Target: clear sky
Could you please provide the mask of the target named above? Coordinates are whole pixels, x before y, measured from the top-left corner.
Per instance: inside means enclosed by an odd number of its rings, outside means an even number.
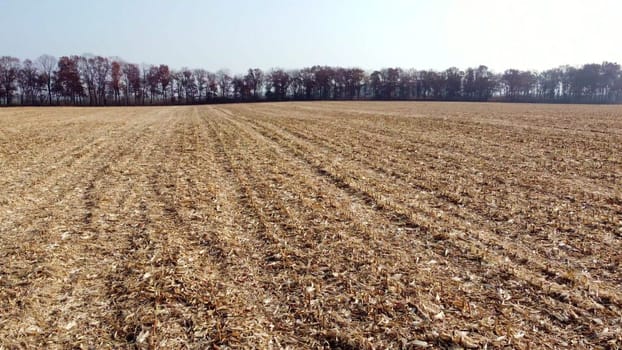
[[[32,59],[44,53],[56,56],[89,53],[107,56],[117,56],[134,63],[168,64],[173,68],[204,68],[214,71],[225,67],[237,74],[252,66],[264,69],[273,67],[296,68],[318,64],[373,69],[393,66],[422,69],[445,69],[451,66],[462,68],[484,64],[496,71],[512,68],[541,70],[561,65],[608,61],[622,62],[622,0],[523,0],[519,1],[489,0],[367,0],[233,0],[229,1],[183,0],[0,0],[0,54]]]

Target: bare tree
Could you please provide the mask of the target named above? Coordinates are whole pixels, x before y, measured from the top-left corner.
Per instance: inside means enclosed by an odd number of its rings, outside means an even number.
[[[257,67],[253,69],[249,69],[247,75],[245,75],[244,79],[246,83],[252,92],[253,96],[255,99],[259,98],[259,91],[263,83],[264,77],[263,71]]]
[[[443,71],[406,69],[395,67],[368,72],[361,69],[325,66],[314,66],[288,71],[273,68],[268,74],[257,68],[248,69],[245,74],[233,76],[228,70],[220,70],[215,74],[202,69],[172,71],[166,64],[140,66],[125,63],[119,58],[88,55],[62,57],[60,61],[49,55],[42,55],[33,63],[26,59],[20,69],[20,59],[4,56],[0,62],[0,101],[4,104],[16,104],[14,96],[19,93],[21,104],[53,102],[53,95],[60,102],[81,104],[86,95],[92,105],[106,104],[108,97],[119,103],[124,94],[126,104],[145,104],[145,97],[152,103],[172,102],[167,100],[168,94],[179,103],[213,102],[228,99],[252,100],[267,99],[400,99],[485,100],[549,102],[622,103],[622,71],[619,64],[610,62],[592,63],[579,66],[562,66],[541,72],[509,69],[498,75],[483,65],[462,70],[452,67]]]
[[[345,94],[347,98],[359,98],[361,89],[364,79],[365,75],[363,70],[359,68],[353,68],[344,70],[345,90]]]
[[[311,99],[315,97],[314,95],[316,86],[316,82],[315,75],[313,68],[305,68],[299,71],[299,78],[304,89],[304,97],[307,99]]]
[[[218,78],[217,74],[210,72],[208,72],[207,77],[208,85],[208,89],[206,93],[208,95],[209,99],[212,99],[217,96],[219,84],[218,83]]]
[[[247,80],[243,76],[237,75],[233,78],[232,82],[234,93],[234,98],[244,100],[248,100],[252,96],[251,89]]]
[[[186,102],[194,102],[197,89],[196,81],[194,76],[193,71],[187,68],[182,68],[180,76],[180,81],[183,88]]]
[[[4,56],[0,58],[0,85],[7,105],[11,105],[14,91],[17,89],[16,83],[20,67],[20,60],[17,58],[8,56]]]
[[[95,77],[96,85],[96,93],[98,97],[99,103],[105,105],[106,103],[106,88],[108,85],[110,74],[111,69],[111,65],[110,61],[106,57],[98,56],[94,58]]]
[[[48,95],[48,104],[52,105],[52,81],[54,70],[56,66],[58,61],[55,57],[50,55],[44,54],[37,59],[37,63],[41,72],[42,77],[45,82],[46,87]]]
[[[78,66],[82,81],[85,83],[90,105],[97,105],[98,98],[97,94],[96,85],[96,74],[95,61],[93,56],[80,56]]]
[[[158,88],[160,84],[159,69],[158,67],[154,66],[150,66],[147,73],[146,74],[146,79],[145,83],[149,88],[150,95],[150,99],[151,103],[153,103],[153,99],[156,94],[157,92],[158,94]]]
[[[221,97],[224,98],[228,97],[231,91],[232,85],[232,78],[227,70],[221,69],[216,74],[217,80],[221,94]]]
[[[22,66],[18,73],[17,79],[19,84],[21,97],[20,102],[22,104],[35,104],[40,91],[42,86],[42,81],[41,76],[38,71],[36,67],[31,60],[27,59],[22,63]]]
[[[196,80],[196,84],[198,96],[198,100],[201,101],[203,91],[206,91],[206,98],[207,96],[207,91],[209,82],[208,77],[208,72],[204,69],[195,69],[193,72],[194,76]]]
[[[288,73],[281,69],[276,69],[271,71],[268,77],[269,87],[268,91],[270,92],[274,99],[281,100],[285,100],[287,90],[291,81],[291,77]]]
[[[126,93],[126,104],[129,104],[129,96],[130,92],[133,93],[134,99],[134,104],[137,104],[139,97],[141,93],[141,87],[140,70],[138,65],[129,63],[124,63],[122,68],[124,74]]]
[[[171,80],[170,84],[171,90],[171,96],[173,99],[177,98],[180,102],[178,103],[182,103],[181,100],[183,99],[184,94],[182,82],[183,78],[182,73],[179,71],[173,71],[170,75]]]

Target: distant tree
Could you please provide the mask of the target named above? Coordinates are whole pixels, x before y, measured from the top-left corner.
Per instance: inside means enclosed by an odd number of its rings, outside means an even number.
[[[7,105],[11,105],[12,101],[13,94],[17,88],[17,80],[20,67],[20,60],[17,58],[8,56],[0,57],[0,87],[1,87],[3,96],[0,97],[4,97]]]
[[[271,94],[272,98],[279,100],[285,100],[286,96],[287,90],[291,81],[291,79],[288,73],[281,69],[276,69],[271,71],[268,77],[269,87],[269,91]]]
[[[544,99],[553,100],[561,95],[561,85],[563,73],[561,69],[557,68],[553,69],[550,69],[540,73],[538,78],[539,82],[540,97]]]
[[[63,55],[58,61],[58,68],[55,73],[55,77],[54,81],[55,85],[55,89],[59,94],[70,102],[74,104],[80,100],[84,95],[84,91],[80,77],[78,66],[81,57],[75,56],[68,57]]]
[[[208,72],[204,69],[195,69],[193,72],[194,75],[196,80],[197,96],[198,100],[201,101],[203,97],[203,90],[204,92],[205,90],[206,94],[205,98],[207,98],[207,92],[209,82],[208,77]]]
[[[534,90],[537,84],[537,75],[530,71],[522,71],[519,76],[519,94],[523,97],[531,97]]]
[[[475,82],[476,80],[476,74],[474,69],[472,68],[468,68],[465,72],[463,82],[463,96],[464,96],[468,99],[475,99],[476,97],[476,90],[477,90]]]
[[[344,70],[346,97],[351,99],[354,98],[359,98],[360,94],[361,88],[363,84],[365,76],[365,72],[359,68],[352,68]]]
[[[132,88],[128,74],[130,64],[126,62],[120,62],[121,64],[122,78],[122,88],[124,89],[123,94],[125,102],[124,101],[125,106],[130,104],[130,98],[132,95]]]
[[[173,102],[183,103],[184,95],[183,87],[182,83],[183,77],[181,71],[170,71],[170,84],[169,84],[171,91],[171,98]]]
[[[371,73],[369,81],[371,91],[373,99],[374,98],[381,98],[385,95],[384,92],[384,79],[383,74],[379,71],[375,71]]]
[[[467,77],[467,81],[464,83],[468,83],[471,96],[479,100],[486,100],[492,96],[496,86],[495,76],[489,71],[487,66],[481,65],[476,69],[471,69],[470,72],[471,76]]]
[[[311,99],[316,97],[314,93],[317,87],[314,68],[310,67],[303,69],[299,71],[299,78],[302,85],[304,89],[304,94],[306,99]]]
[[[268,74],[257,68],[249,69],[245,74],[232,76],[227,70],[220,70],[215,74],[203,69],[170,70],[166,64],[140,66],[123,62],[121,58],[87,55],[80,56],[63,56],[60,60],[48,55],[41,56],[34,62],[26,60],[21,65],[19,59],[5,56],[0,60],[0,104],[18,104],[52,103],[55,96],[57,102],[82,104],[86,96],[90,105],[106,105],[110,99],[117,103],[145,104],[145,99],[149,98],[149,103],[191,103],[220,101],[231,98],[245,101],[267,99],[393,99],[484,100],[493,99],[502,100],[613,103],[622,103],[622,73],[620,65],[612,62],[590,63],[579,66],[563,66],[539,72],[512,69],[496,74],[483,65],[462,70],[452,67],[443,71],[407,69],[390,67],[368,73],[359,68],[313,66],[294,70],[272,69]]]
[[[332,67],[332,77],[330,81],[331,85],[331,90],[332,94],[328,97],[331,99],[341,99],[345,98],[346,92],[346,69],[339,67]]]
[[[125,79],[126,95],[126,104],[129,104],[129,94],[132,93],[134,97],[134,103],[137,103],[141,92],[141,85],[140,70],[137,64],[125,63],[123,66],[123,71]]]
[[[401,68],[388,68],[382,70],[382,75],[383,73],[385,83],[385,87],[384,91],[385,95],[384,98],[393,99],[399,96],[399,89],[402,70]]]
[[[593,99],[599,95],[600,95],[600,90],[602,86],[600,76],[601,64],[585,64],[582,68],[578,70],[577,78],[581,87],[582,85],[582,95],[589,97]]]
[[[238,100],[241,99],[243,100],[248,98],[249,97],[245,94],[246,88],[246,82],[242,76],[237,75],[233,77],[232,81],[233,93],[234,99]]]
[[[298,100],[305,98],[305,89],[303,81],[300,70],[294,70],[289,73],[291,78],[290,87],[290,96]]]
[[[616,103],[614,102],[619,101],[622,96],[622,73],[620,65],[616,63],[607,62],[603,62],[602,67],[602,71],[604,82],[605,87],[606,85],[606,94],[607,100],[604,102]]]
[[[21,104],[32,104],[39,103],[37,99],[43,86],[44,82],[35,65],[31,60],[27,59],[22,63],[22,67],[19,71],[17,80],[20,88]]]
[[[88,96],[90,105],[98,105],[98,97],[96,84],[96,71],[95,60],[93,56],[79,56],[78,59],[78,68],[81,78],[83,82],[86,86],[86,92]]]
[[[443,97],[452,100],[460,98],[462,91],[462,81],[465,74],[456,67],[451,67],[444,72],[444,88]]]
[[[620,70],[620,65],[616,63],[606,62],[601,63],[601,82],[603,98],[604,102],[614,102],[618,96],[618,92],[616,90],[616,85],[617,81],[619,81],[621,73]]]
[[[168,66],[163,64],[161,64],[158,68],[158,74],[157,74],[161,88],[161,92],[163,96],[163,98],[165,101],[167,97],[166,90],[169,85],[171,81],[171,73]]]
[[[314,74],[314,87],[317,91],[316,95],[323,99],[330,99],[332,92],[333,82],[334,76],[334,72],[332,67],[323,66],[315,66],[311,68]]]
[[[105,105],[107,102],[106,98],[109,86],[111,85],[111,77],[110,75],[112,67],[109,59],[101,56],[83,55],[85,56],[73,56],[77,59],[78,65],[78,69],[82,80],[86,86],[86,94],[89,96],[89,105]]]
[[[147,97],[148,97],[149,85],[148,83],[150,70],[152,66],[148,64],[142,63],[140,66],[141,77],[140,78],[141,84],[140,82],[141,89],[140,96],[142,105],[145,105]]]
[[[247,74],[244,77],[245,83],[251,91],[253,97],[256,99],[259,97],[259,93],[264,79],[264,75],[262,70],[258,68],[249,69]]]
[[[218,82],[218,78],[217,74],[209,72],[208,71],[207,78],[208,84],[208,88],[206,94],[207,94],[209,99],[212,99],[216,97],[218,93],[219,84]]]
[[[434,99],[442,99],[445,91],[445,79],[442,73],[433,70],[429,70],[427,75],[428,83],[430,88],[431,94]]]
[[[520,85],[520,71],[515,69],[507,69],[502,76],[502,81],[505,87],[506,92],[505,93],[506,97],[515,98],[518,94],[519,89]]]
[[[195,77],[193,73],[190,69],[186,68],[182,68],[180,75],[180,83],[183,89],[186,102],[194,102],[197,90],[197,87]]]
[[[410,99],[417,96],[416,95],[418,79],[418,74],[416,70],[412,69],[402,70],[398,87],[399,91],[399,97],[403,99]]]
[[[114,100],[115,103],[119,103],[120,99],[120,93],[122,86],[121,87],[122,81],[123,72],[122,70],[121,63],[117,61],[113,61],[111,64],[111,78],[110,85],[113,92]]]
[[[155,66],[150,66],[146,75],[146,84],[149,89],[150,97],[150,103],[154,104],[153,103],[154,97],[158,94],[160,83],[159,68]]]
[[[37,60],[38,65],[41,72],[41,77],[45,84],[48,96],[48,104],[52,105],[52,82],[55,68],[58,60],[54,56],[48,55],[41,55]]]
[[[216,74],[217,83],[221,94],[221,97],[224,98],[229,97],[231,92],[232,86],[232,77],[230,76],[228,71],[226,70],[220,69]]]
[[[569,101],[580,95],[579,94],[581,89],[577,84],[575,77],[576,76],[577,68],[568,66],[560,67],[561,75],[562,96],[563,96],[565,100]]]
[[[110,61],[106,58],[101,56],[96,56],[98,57],[92,58],[93,62],[95,83],[97,100],[97,103],[100,104],[106,105],[106,89],[109,84],[108,83],[110,79],[111,65]]]
[[[440,98],[443,93],[444,83],[443,78],[438,72],[431,70],[425,71],[419,71],[420,89],[420,93],[423,98]]]

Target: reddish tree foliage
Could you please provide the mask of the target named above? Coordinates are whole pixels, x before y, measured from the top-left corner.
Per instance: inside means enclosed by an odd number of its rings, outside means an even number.
[[[121,78],[123,73],[121,68],[121,64],[117,61],[113,61],[111,65],[111,88],[114,94],[114,98],[115,102],[118,102],[120,98],[121,82]]]
[[[608,62],[573,67],[564,66],[539,72],[510,69],[501,74],[495,74],[483,65],[463,70],[453,67],[443,71],[404,69],[397,67],[386,68],[368,73],[358,68],[315,66],[294,70],[273,69],[268,75],[258,68],[249,69],[245,75],[231,75],[226,69],[214,73],[201,69],[172,70],[165,64],[154,66],[146,65],[142,67],[102,56],[64,56],[58,61],[53,56],[43,55],[37,59],[36,64],[26,59],[21,66],[18,58],[5,56],[0,58],[0,105],[53,103],[76,104],[106,105],[110,103],[144,104],[147,97],[150,103],[169,104],[222,102],[232,100],[240,101],[273,100],[357,99],[452,100],[479,100],[545,102],[622,103],[622,71],[619,64]]]
[[[168,66],[163,64],[159,66],[158,71],[158,78],[162,89],[161,91],[164,99],[166,100],[166,90],[171,81],[171,74]]]
[[[58,69],[55,73],[55,90],[62,96],[70,99],[71,103],[76,103],[76,99],[81,98],[84,94],[84,89],[81,82],[78,64],[80,58],[77,56],[68,57],[63,55],[58,62]]]

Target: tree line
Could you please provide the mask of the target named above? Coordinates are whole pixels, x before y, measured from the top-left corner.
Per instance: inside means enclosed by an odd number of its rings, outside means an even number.
[[[501,73],[493,72],[483,65],[463,70],[453,67],[443,71],[387,68],[370,72],[357,68],[315,66],[292,70],[274,69],[265,72],[257,68],[251,68],[244,74],[231,75],[226,69],[213,72],[203,69],[170,69],[167,64],[153,65],[129,63],[117,58],[90,55],[57,57],[43,55],[34,60],[4,56],[0,58],[0,105],[88,105],[93,106],[116,105],[147,105],[212,103],[272,100],[347,100],[351,99],[384,100],[508,101],[521,102],[584,103],[622,103],[622,72],[618,63],[586,64],[578,67],[564,66],[539,72],[525,70],[509,69]]]

